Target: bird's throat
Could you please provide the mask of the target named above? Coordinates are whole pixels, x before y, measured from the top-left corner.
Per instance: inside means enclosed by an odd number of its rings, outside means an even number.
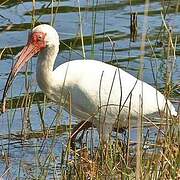
[[[36,72],[36,76],[38,84],[42,90],[46,93],[50,93],[51,89],[53,88],[54,84],[53,72],[55,60],[58,52],[59,51],[58,47],[54,46],[49,46],[51,47],[47,47],[41,51],[38,57],[37,67]]]

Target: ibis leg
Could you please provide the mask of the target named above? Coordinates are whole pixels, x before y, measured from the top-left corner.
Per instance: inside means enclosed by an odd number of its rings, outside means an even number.
[[[84,131],[91,127],[94,127],[93,123],[89,121],[82,121],[76,125],[73,129],[72,134],[70,139],[70,143],[71,149],[73,149],[74,151],[75,147],[75,141],[77,136],[79,132],[83,130]],[[83,131],[82,135],[82,137],[84,133]]]

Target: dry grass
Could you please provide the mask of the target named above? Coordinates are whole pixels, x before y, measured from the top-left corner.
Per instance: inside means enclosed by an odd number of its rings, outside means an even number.
[[[140,120],[138,126],[138,138],[136,142],[132,141],[130,137],[131,131],[130,123],[125,135],[120,140],[118,132],[115,136],[116,141],[109,143],[107,147],[103,145],[99,145],[98,148],[82,146],[81,148],[74,151],[70,149],[69,143],[64,147],[66,147],[59,156],[61,160],[61,168],[56,167],[56,157],[54,154],[55,142],[61,131],[59,120],[62,116],[61,112],[54,117],[53,122],[56,122],[56,127],[50,128],[52,127],[46,128],[45,122],[46,104],[49,101],[44,97],[44,104],[43,108],[38,100],[37,100],[36,104],[38,108],[39,117],[42,129],[41,132],[29,132],[25,130],[29,128],[30,121],[29,123],[32,102],[35,96],[29,93],[28,78],[26,77],[25,83],[26,93],[23,99],[20,100],[22,107],[25,107],[21,117],[24,119],[22,133],[17,138],[23,141],[26,137],[26,140],[33,139],[44,139],[41,145],[41,148],[37,149],[35,156],[37,161],[36,168],[40,171],[33,173],[24,164],[20,162],[19,166],[33,179],[46,179],[48,176],[48,172],[52,165],[53,164],[54,179],[106,179],[110,180],[117,179],[138,179],[149,180],[154,179],[162,180],[167,179],[180,180],[180,146],[179,142],[180,136],[180,121],[179,117],[166,117],[158,126],[152,123],[151,128],[158,129],[157,134],[152,141],[149,137],[148,130],[146,134],[143,133],[145,128],[143,125],[144,117],[140,112]],[[159,37],[161,35],[166,37],[163,43],[168,45],[165,48],[164,55],[167,61],[166,66],[165,79],[166,79],[164,91],[165,96],[169,98],[171,95],[174,88],[179,86],[177,85],[173,85],[172,80],[173,71],[176,58],[176,47],[178,39],[173,33],[172,29],[168,25],[165,18],[166,14],[162,14],[162,24]],[[7,168],[0,177],[1,178],[5,177],[11,169],[10,165],[9,154],[10,149],[3,151],[3,152],[0,158],[5,163]],[[146,40],[150,45],[153,57],[156,57],[155,48],[152,44],[147,32],[142,36],[142,42],[141,51],[145,51],[145,44]],[[83,21],[79,4],[79,11],[80,35],[82,47],[82,55],[84,59],[86,56],[85,51],[82,25]],[[47,138],[51,138],[51,143],[49,147],[44,161],[41,163],[41,156],[45,145],[45,141]],[[33,6],[32,21],[32,26],[33,28],[37,20],[35,14],[35,1],[32,1]],[[71,124],[72,114],[69,113],[70,127],[62,131],[68,130],[68,135],[71,136]],[[141,79],[143,79],[143,61],[144,57],[141,57],[140,74],[142,75]],[[53,12],[53,7],[52,5],[51,24],[54,24],[56,15]],[[16,111],[10,111],[11,116],[8,120],[10,125]],[[9,106],[12,110],[14,107],[19,107],[17,102],[16,106],[9,100]],[[92,42],[95,43],[95,33],[92,36]],[[94,15],[93,26],[95,26],[96,17]],[[11,140],[11,134],[8,134],[7,139]],[[146,6],[147,8],[150,2],[146,1]],[[148,7],[145,12],[145,17],[148,12]],[[93,136],[88,139],[88,145]],[[92,44],[92,49],[95,51],[94,44]],[[55,174],[60,172],[60,177]],[[129,122],[132,120],[129,114]],[[149,119],[149,122],[153,122],[153,119]],[[178,99],[179,107],[180,103]],[[177,2],[177,7],[179,6]]]

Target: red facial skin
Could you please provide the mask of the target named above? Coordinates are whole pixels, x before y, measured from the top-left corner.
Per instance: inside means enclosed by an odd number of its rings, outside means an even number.
[[[45,39],[46,33],[40,32],[34,32],[30,37],[26,45],[19,54],[19,57],[11,71],[9,75],[4,89],[2,101],[2,112],[4,112],[6,111],[5,104],[6,101],[5,100],[7,93],[7,92],[13,81],[18,72],[24,65],[27,62],[36,54],[46,47],[46,44]]]

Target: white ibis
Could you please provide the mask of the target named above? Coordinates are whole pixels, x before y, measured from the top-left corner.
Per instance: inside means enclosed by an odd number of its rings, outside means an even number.
[[[126,127],[128,123],[128,114],[130,113],[132,119],[137,120],[140,112],[146,115],[166,110],[170,115],[178,115],[174,107],[170,101],[165,98],[160,92],[145,82],[141,81],[119,68],[96,60],[76,60],[67,62],[54,69],[54,63],[59,50],[59,37],[55,29],[49,25],[42,24],[34,28],[29,37],[27,44],[19,54],[19,57],[12,70],[7,81],[4,91],[3,102],[5,102],[5,97],[7,93],[8,89],[17,73],[21,68],[31,57],[39,52],[36,74],[38,85],[49,98],[63,106],[68,112],[70,108],[72,113],[83,121],[87,121],[92,122],[97,128],[102,139],[107,140],[114,124],[118,123],[119,127]],[[66,102],[72,102],[70,104]]]

